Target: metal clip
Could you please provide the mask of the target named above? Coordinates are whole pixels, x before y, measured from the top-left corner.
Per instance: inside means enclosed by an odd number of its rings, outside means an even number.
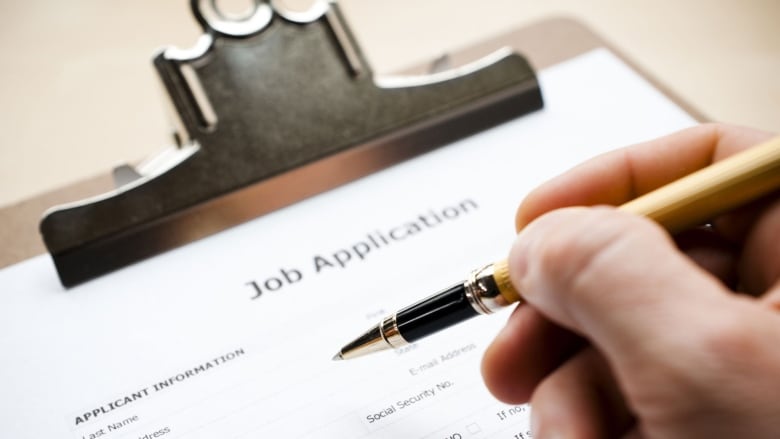
[[[375,78],[335,2],[317,0],[305,11],[290,10],[280,1],[256,2],[250,12],[236,19],[219,11],[213,0],[191,0],[192,12],[205,31],[192,49],[165,48],[152,60],[174,111],[177,146],[166,152],[165,160],[153,160],[127,184],[99,197],[51,209],[42,220],[41,231],[64,285],[69,286],[267,213],[543,106],[534,72],[522,56],[504,51],[469,66],[415,78]]]

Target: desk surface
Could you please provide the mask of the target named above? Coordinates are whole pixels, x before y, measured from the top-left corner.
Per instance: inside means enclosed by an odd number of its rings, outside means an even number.
[[[0,94],[4,102],[4,117],[0,118],[0,207],[96,174],[101,174],[118,164],[143,158],[168,145],[169,130],[157,80],[150,62],[152,51],[167,44],[190,48],[199,33],[185,0],[163,2],[148,0],[121,3],[90,0],[69,2],[31,1],[2,3],[0,11],[9,18],[0,31],[0,50],[4,54],[0,78]],[[529,0],[396,0],[341,0],[341,5],[376,72],[395,71],[546,16],[564,14],[590,25],[640,66],[713,120],[727,121],[780,131],[780,36],[775,20],[780,14],[780,1],[766,0],[709,2],[705,0],[683,2],[644,0],[634,2],[557,0],[542,3]]]

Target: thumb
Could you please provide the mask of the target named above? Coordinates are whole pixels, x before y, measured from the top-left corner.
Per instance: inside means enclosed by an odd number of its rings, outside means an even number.
[[[579,207],[556,210],[541,217],[525,228],[518,236],[509,256],[509,273],[513,284],[529,304],[553,321],[585,337],[608,357],[617,360],[641,347],[650,339],[673,337],[693,323],[692,319],[707,313],[707,309],[722,309],[722,302],[727,300],[727,291],[718,281],[677,250],[675,244],[662,228],[649,220],[606,207],[583,208]]]

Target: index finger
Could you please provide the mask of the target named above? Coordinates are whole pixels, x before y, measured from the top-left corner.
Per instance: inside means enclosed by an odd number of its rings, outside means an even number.
[[[519,231],[536,218],[549,211],[568,206],[588,206],[601,204],[619,205],[707,166],[714,162],[761,142],[771,137],[769,133],[742,127],[719,124],[703,124],[654,140],[607,153],[590,160],[547,182],[535,189],[523,200],[516,214],[516,227]]]

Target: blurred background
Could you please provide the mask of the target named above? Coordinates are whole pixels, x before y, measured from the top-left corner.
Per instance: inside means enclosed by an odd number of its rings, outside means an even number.
[[[170,144],[170,131],[157,78],[150,61],[155,50],[167,44],[189,49],[200,33],[186,0],[135,0],[131,2],[96,0],[54,1],[50,0],[0,1],[0,16],[5,18],[0,30],[0,97],[4,109],[0,122],[0,207],[109,170],[119,164],[138,161]],[[375,71],[390,72],[433,59],[446,52],[553,15],[565,15],[585,23],[662,83],[711,119],[780,131],[780,1],[774,0],[628,0],[548,0],[543,2],[531,0],[340,0],[341,7]],[[239,11],[251,3],[247,0],[224,0],[224,8]]]

